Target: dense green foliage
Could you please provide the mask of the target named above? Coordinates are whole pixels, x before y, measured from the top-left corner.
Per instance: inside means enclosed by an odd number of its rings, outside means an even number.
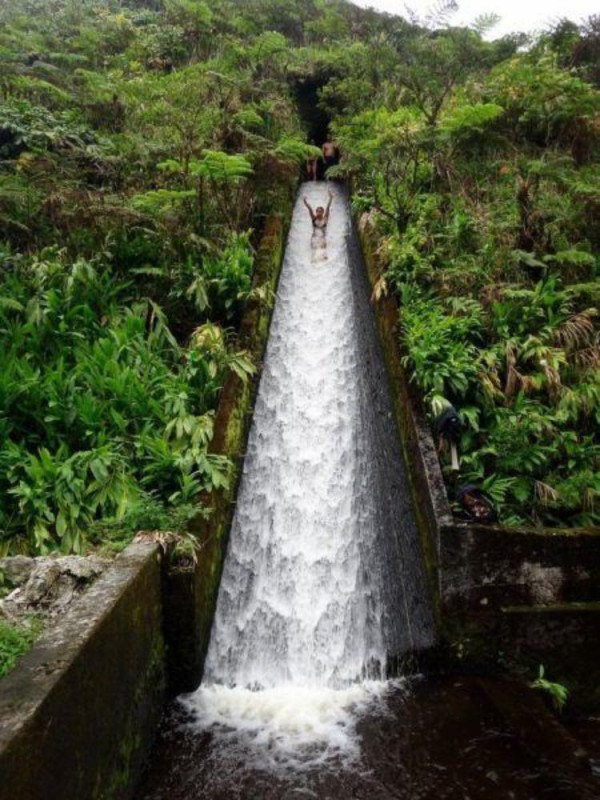
[[[378,289],[398,296],[408,366],[433,411],[448,399],[459,408],[463,421],[461,481],[477,481],[494,497],[504,521],[577,525],[597,522],[599,378],[597,269],[600,240],[599,123],[600,36],[598,19],[581,28],[565,22],[533,43],[514,35],[488,44],[477,29],[428,26],[360,9],[340,0],[146,0],[8,0],[0,15],[0,551],[81,550],[90,529],[101,539],[116,528],[183,527],[201,490],[208,491],[228,480],[228,463],[208,454],[213,414],[223,381],[232,369],[244,377],[254,369],[235,339],[246,299],[270,300],[253,285],[253,252],[265,215],[285,207],[305,155],[311,120],[301,121],[295,100],[307,81],[319,86],[320,110],[328,115],[344,155],[339,173],[352,176],[356,211],[367,213],[380,238],[385,270]]]
[[[244,378],[255,369],[244,354],[236,351],[236,333],[246,298],[270,299],[252,287],[254,242],[266,214],[283,206],[307,149],[286,87],[266,61],[282,42],[273,36],[228,38],[225,3],[218,22],[203,3],[174,2],[163,5],[78,2],[13,2],[0,10],[0,220],[4,236],[0,248],[0,550],[82,550],[89,527],[102,520],[107,533],[118,519],[122,528],[180,526],[192,512],[196,496],[228,481],[228,462],[207,452],[219,390],[231,369]]]
[[[328,102],[347,109],[336,116],[335,131],[347,158],[338,171],[353,176],[356,210],[367,213],[379,234],[385,269],[375,294],[391,290],[398,296],[407,364],[435,416],[450,401],[458,409],[463,423],[460,475],[447,468],[448,482],[479,483],[497,503],[502,522],[566,525],[597,524],[599,495],[600,347],[598,328],[600,221],[600,92],[585,78],[597,76],[598,52],[590,47],[599,35],[597,19],[582,31],[565,23],[519,54],[509,39],[486,44],[474,31],[448,29],[434,33],[402,31],[379,49],[379,75],[357,91],[363,71],[330,82],[324,93]],[[567,29],[572,33],[568,46],[559,34]],[[581,63],[585,46],[592,55]]]

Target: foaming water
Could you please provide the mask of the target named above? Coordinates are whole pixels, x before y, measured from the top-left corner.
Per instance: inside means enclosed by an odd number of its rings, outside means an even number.
[[[414,523],[391,419],[389,396],[382,401],[372,388],[386,382],[373,374],[373,337],[365,327],[348,246],[350,227],[345,195],[336,186],[327,236],[313,234],[310,218],[299,196],[295,207],[218,600],[202,687],[182,700],[199,730],[212,730],[217,741],[240,743],[268,766],[324,763],[335,757],[354,759],[358,755],[357,718],[385,696],[388,660],[431,645],[433,638]],[[326,185],[305,183],[301,191],[313,206],[326,204]]]
[[[182,700],[185,710],[193,715],[194,726],[212,730],[216,737],[217,745],[226,745],[229,760],[243,760],[247,769],[250,765],[275,771],[298,771],[343,764],[347,767],[359,761],[360,743],[356,724],[364,713],[378,711],[385,713],[384,700],[393,685],[391,681],[368,681],[351,685],[344,689],[312,688],[296,685],[285,685],[257,691],[241,687],[230,687],[212,684]],[[395,680],[394,685],[399,688],[400,682]]]

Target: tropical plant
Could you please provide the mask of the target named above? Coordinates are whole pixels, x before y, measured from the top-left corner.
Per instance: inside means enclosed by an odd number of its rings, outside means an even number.
[[[568,689],[562,684],[550,681],[545,676],[545,669],[543,665],[540,665],[537,679],[529,684],[531,688],[543,691],[548,694],[556,711],[561,712],[563,709],[568,699]]]
[[[31,647],[39,632],[39,625],[32,619],[28,625],[13,625],[0,619],[0,679],[13,669],[19,658],[25,654]]]

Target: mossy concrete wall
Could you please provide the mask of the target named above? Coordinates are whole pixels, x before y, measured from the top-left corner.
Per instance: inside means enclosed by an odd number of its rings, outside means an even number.
[[[449,614],[455,609],[488,610],[509,606],[524,605],[538,606],[576,602],[589,602],[600,599],[600,531],[591,530],[545,529],[457,524],[441,528],[442,589],[444,605]]]
[[[547,679],[566,685],[569,691],[569,710],[576,713],[600,710],[600,602],[509,606],[466,614],[462,613],[448,614],[444,616],[444,629],[450,648],[451,666],[470,672],[494,674],[505,673],[529,682],[537,678],[540,665],[544,665]]]
[[[199,520],[194,530],[201,549],[196,567],[172,565],[165,589],[166,622],[165,627],[168,648],[169,688],[172,693],[194,690],[200,683],[210,636],[241,470],[260,374],[261,363],[266,347],[273,305],[256,300],[246,307],[240,330],[240,346],[249,352],[258,368],[256,377],[244,383],[236,374],[231,374],[223,387],[216,415],[211,452],[228,456],[234,463],[234,477],[228,489],[213,492],[207,500],[210,517]],[[253,287],[262,287],[274,295],[278,284],[291,212],[291,197],[289,207],[268,218],[257,254]]]
[[[437,453],[419,397],[413,390],[403,365],[400,344],[398,307],[394,298],[387,295],[372,304],[392,391],[392,399],[404,457],[409,477],[414,509],[421,538],[427,572],[435,600],[436,612],[439,618],[441,593],[440,580],[440,534],[442,525],[452,525],[453,519],[447,499],[443,478],[439,469]],[[378,240],[366,214],[356,225],[368,279],[372,292],[382,273]]]
[[[461,664],[467,669],[512,670],[533,678],[540,663],[544,663],[554,680],[561,679],[574,690],[577,702],[590,706],[600,705],[600,529],[561,529],[473,525],[456,520],[451,512],[436,450],[421,401],[404,369],[400,332],[401,311],[394,299],[388,296],[372,303],[393,390],[396,415],[411,481],[411,486],[432,585],[437,586],[437,610],[449,658],[455,666]],[[379,251],[381,241],[366,214],[357,225],[371,288],[383,273]]]
[[[162,633],[161,558],[157,546],[148,544],[131,544],[72,609],[39,639],[33,648],[0,683],[0,796],[12,800],[118,800],[129,796],[154,739],[164,700],[164,653]]]
[[[536,677],[540,665],[544,665],[550,679],[565,684],[571,692],[571,708],[600,709],[600,530],[515,527],[456,523],[440,526],[440,574],[442,627],[451,663],[469,670],[507,672],[529,681]]]

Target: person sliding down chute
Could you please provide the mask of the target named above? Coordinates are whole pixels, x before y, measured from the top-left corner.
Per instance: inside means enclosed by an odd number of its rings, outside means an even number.
[[[325,230],[328,223],[333,197],[331,190],[328,191],[329,200],[326,207],[318,206],[315,211],[304,197],[303,201],[310,214],[313,226],[316,229]]]
[[[303,201],[310,214],[313,227],[313,231],[311,239],[312,259],[313,263],[327,260],[327,249],[326,230],[329,218],[333,197],[331,190],[328,190],[329,200],[326,207],[318,206],[314,211],[304,196]]]

